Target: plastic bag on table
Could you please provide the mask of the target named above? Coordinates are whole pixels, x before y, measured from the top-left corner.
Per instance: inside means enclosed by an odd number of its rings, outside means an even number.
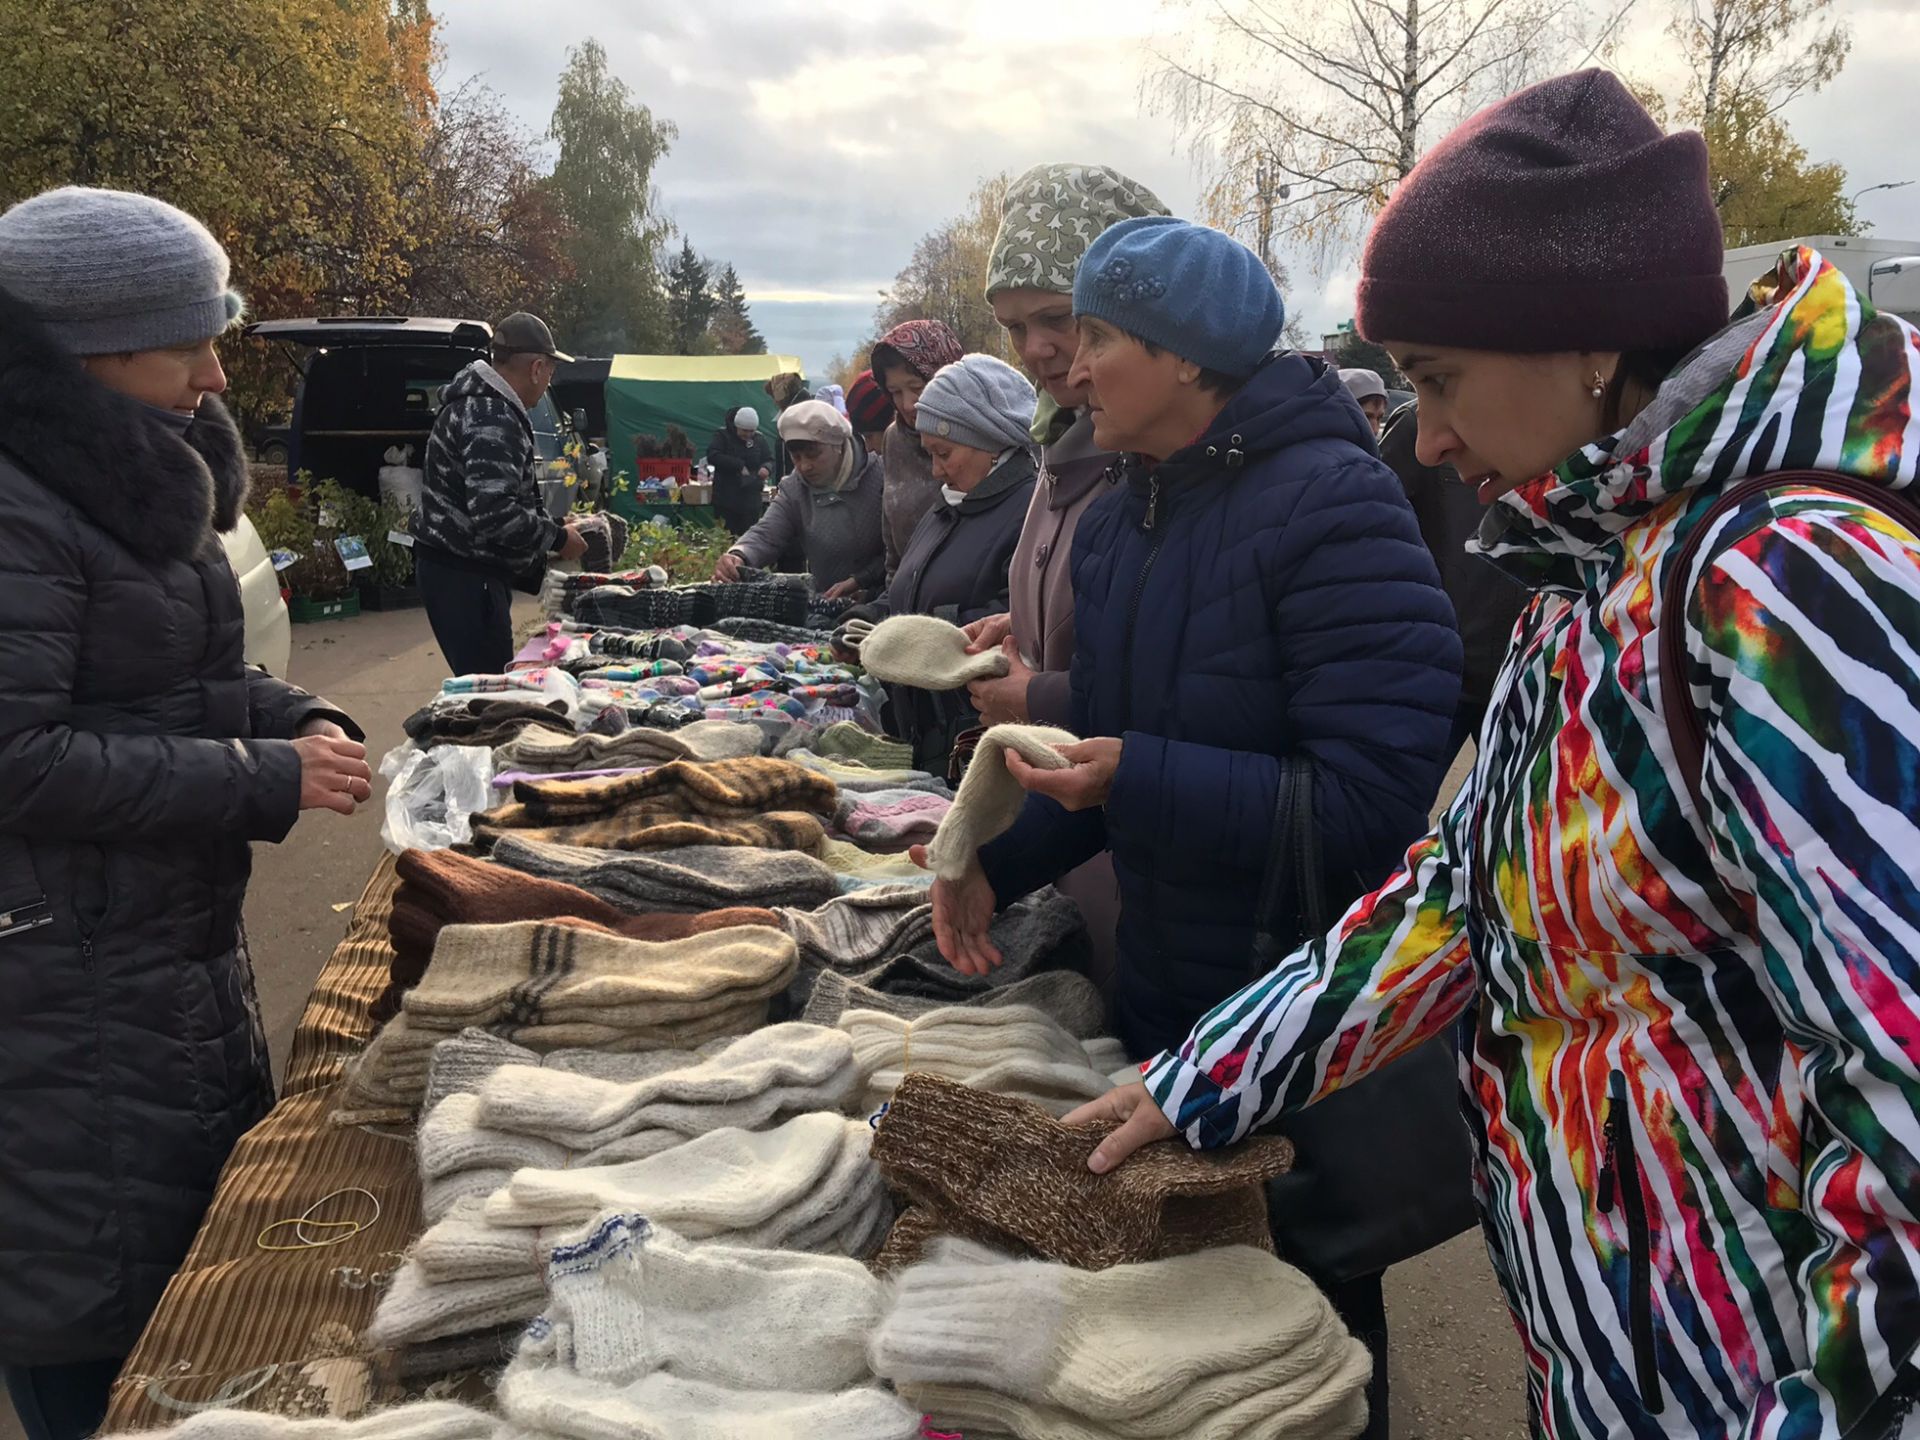
[[[494,770],[492,751],[486,747],[439,745],[423,750],[409,742],[386,753],[379,770],[390,782],[381,834],[384,842],[395,855],[408,848],[433,850],[464,843],[471,838],[470,816],[496,804],[491,786]]]

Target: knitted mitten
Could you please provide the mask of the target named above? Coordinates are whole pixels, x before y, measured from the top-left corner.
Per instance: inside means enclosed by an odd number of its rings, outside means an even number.
[[[1052,1016],[1070,1033],[1084,1040],[1105,1029],[1105,1002],[1094,983],[1076,971],[1054,970],[1028,976],[1003,987],[986,990],[964,1001],[969,1006],[1025,1005]],[[815,976],[801,1019],[810,1024],[835,1025],[851,1010],[873,1010],[909,1019],[955,1003],[923,996],[884,992],[829,969]]]
[[[913,1440],[921,1434],[921,1415],[878,1387],[855,1388],[829,1395],[731,1389],[658,1371],[623,1387],[586,1379],[561,1368],[514,1364],[503,1374],[496,1397],[503,1416],[518,1430],[566,1440],[792,1440],[796,1437],[830,1437],[834,1440]]]
[[[517,1066],[497,1073],[485,1084],[474,1110],[479,1123],[530,1136],[544,1136],[574,1150],[594,1150],[620,1138],[649,1129],[668,1129],[689,1137],[724,1128],[762,1129],[774,1119],[816,1110],[842,1110],[858,1088],[853,1043],[838,1030],[784,1023],[741,1037],[708,1061],[637,1083],[627,1085]],[[559,1162],[527,1162],[539,1168],[556,1168]]]
[[[956,690],[977,679],[1000,678],[1011,668],[1006,654],[998,649],[968,655],[966,635],[960,628],[933,616],[907,614],[892,617],[872,627],[860,621],[849,622],[844,631],[847,641],[857,648],[861,665],[880,681],[931,691]]]
[[[163,1431],[138,1432],[128,1440],[158,1440],[161,1435],[189,1440],[492,1440],[499,1427],[497,1418],[491,1412],[448,1401],[424,1401],[377,1410],[352,1420],[328,1418],[296,1419],[273,1413],[217,1408],[196,1413]]]
[[[827,1392],[869,1379],[865,1350],[881,1314],[881,1284],[856,1261],[845,1258],[689,1242],[637,1215],[614,1215],[601,1220],[580,1243],[556,1247],[548,1271],[549,1300],[544,1323],[529,1335],[523,1352],[531,1361],[548,1346],[553,1361],[584,1377],[617,1384],[633,1382],[656,1369],[733,1388]]]
[[[1065,1127],[1034,1106],[989,1095],[932,1075],[908,1074],[876,1131],[872,1154],[893,1185],[932,1210],[952,1232],[1090,1270],[1221,1246],[1246,1243],[1271,1252],[1263,1185],[1292,1164],[1293,1146],[1283,1138],[1258,1138],[1220,1152],[1194,1153],[1180,1140],[1145,1146],[1118,1170],[1096,1177],[1085,1164],[1094,1147],[1115,1127],[1109,1123]],[[890,1244],[887,1259],[902,1258]]]
[[[1316,1390],[1332,1379],[1353,1382],[1353,1351],[1366,1363],[1367,1349],[1347,1332],[1323,1295],[1301,1273],[1266,1253],[1239,1246],[1086,1273],[1056,1264],[1014,1259],[963,1240],[933,1241],[930,1258],[899,1276],[889,1313],[872,1346],[873,1369],[912,1397],[919,1382],[975,1385],[1135,1433],[1175,1436],[1198,1433],[1209,1416],[1230,1407],[1272,1410],[1292,1399],[1280,1387],[1304,1379]],[[1357,1379],[1362,1388],[1371,1364],[1362,1363]]]
[[[621,854],[569,846],[544,845],[509,835],[498,840],[489,857],[492,863],[546,878],[562,879],[627,910],[703,911],[744,904],[812,908],[841,894],[834,873],[813,856],[746,848],[692,847],[664,854]]]
[[[705,1239],[769,1222],[810,1195],[840,1160],[849,1125],[865,1126],[834,1113],[803,1115],[770,1132],[716,1131],[654,1158],[622,1165],[575,1170],[522,1171],[486,1204],[486,1220],[497,1226],[523,1226],[580,1223],[609,1208],[636,1211],[688,1238]]]
[[[981,847],[1013,826],[1025,802],[1027,793],[1005,766],[1005,752],[1012,749],[1038,769],[1067,769],[1070,763],[1057,753],[1060,746],[1078,744],[1077,736],[1053,727],[1033,725],[997,725],[988,730],[979,743],[953,803],[928,849],[928,860],[935,873],[945,880],[963,879]]]

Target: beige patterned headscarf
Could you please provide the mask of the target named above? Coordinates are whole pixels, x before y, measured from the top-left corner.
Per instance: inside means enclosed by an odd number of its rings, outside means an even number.
[[[989,258],[986,294],[989,299],[1005,290],[1028,288],[1071,295],[1078,263],[1103,230],[1127,218],[1170,213],[1148,188],[1108,167],[1057,163],[1038,166],[1021,175],[1008,189],[1001,224]]]

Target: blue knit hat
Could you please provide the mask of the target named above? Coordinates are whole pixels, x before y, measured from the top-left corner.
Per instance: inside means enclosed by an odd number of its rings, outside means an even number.
[[[1125,220],[1101,233],[1080,265],[1073,292],[1075,315],[1099,320],[1205,368],[1238,378],[1252,374],[1275,346],[1285,323],[1284,301],[1265,266],[1249,248],[1220,231],[1170,217],[1148,216]]]

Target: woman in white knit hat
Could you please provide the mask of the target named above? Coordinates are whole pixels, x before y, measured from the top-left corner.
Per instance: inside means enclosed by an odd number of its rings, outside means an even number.
[[[79,1440],[99,1427],[113,1378],[191,1242],[229,1150],[271,1104],[272,1085],[240,920],[253,840],[280,841],[304,808],[352,812],[371,792],[360,732],[343,712],[242,662],[242,598],[218,537],[239,518],[249,475],[235,427],[217,398],[226,385],[214,342],[241,313],[224,250],[197,220],[140,194],[70,187],[47,192],[0,213],[0,694],[0,1120],[0,1370],[29,1440]]]

